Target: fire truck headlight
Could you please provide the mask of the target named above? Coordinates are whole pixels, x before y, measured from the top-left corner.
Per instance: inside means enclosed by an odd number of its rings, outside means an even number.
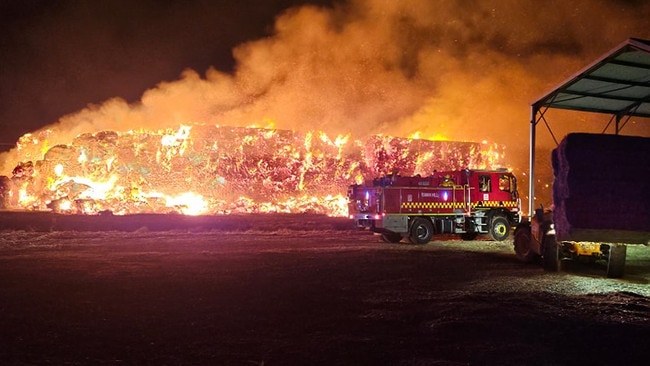
[[[448,195],[449,195],[447,191],[445,191],[444,193],[443,191],[442,197],[444,201],[447,201],[448,199]]]

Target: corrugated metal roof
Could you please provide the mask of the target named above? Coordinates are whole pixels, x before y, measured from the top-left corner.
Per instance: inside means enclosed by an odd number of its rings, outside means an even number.
[[[535,161],[536,127],[537,123],[543,120],[550,129],[543,115],[548,108],[611,114],[610,122],[616,120],[615,133],[620,131],[619,121],[633,117],[650,118],[650,41],[634,38],[630,38],[588,66],[573,75],[551,91],[531,104],[531,116],[529,188],[529,214],[534,213],[535,171]]]
[[[612,114],[620,117],[629,116],[650,117],[650,41],[634,38],[630,38],[587,67],[572,76],[550,92],[531,104],[535,112],[545,108],[553,108]]]

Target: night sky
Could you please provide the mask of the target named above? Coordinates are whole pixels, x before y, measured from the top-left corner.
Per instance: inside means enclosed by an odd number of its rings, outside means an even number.
[[[57,121],[62,116],[84,108],[90,103],[100,103],[112,97],[120,97],[129,102],[137,102],[144,91],[163,81],[177,79],[184,69],[192,69],[202,73],[211,66],[230,73],[234,66],[232,50],[238,44],[270,35],[275,17],[287,8],[305,3],[326,4],[330,1],[270,0],[206,1],[102,0],[97,1],[41,0],[0,0],[1,28],[0,41],[0,149],[6,150],[14,145],[18,136]]]
[[[650,39],[650,3],[643,1],[586,0],[582,1],[458,0],[393,1],[389,0],[309,1],[292,0],[82,1],[0,0],[0,152],[12,148],[21,135],[54,123],[75,133],[106,129],[123,130],[139,126],[167,127],[190,120],[227,125],[259,125],[272,120],[276,128],[320,128],[333,133],[385,133],[405,136],[420,131],[422,137],[439,136],[461,140],[488,139],[502,143],[516,137],[527,144],[529,104],[581,68],[630,37]]]

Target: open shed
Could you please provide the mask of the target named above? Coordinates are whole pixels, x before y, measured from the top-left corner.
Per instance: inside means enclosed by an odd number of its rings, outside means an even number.
[[[650,40],[630,38],[613,49],[592,63],[570,77],[546,94],[531,104],[529,174],[529,215],[534,212],[535,155],[536,133],[537,126],[541,121],[553,134],[545,117],[545,113],[552,108],[586,112],[601,113],[612,115],[604,131],[613,124],[616,135],[622,130],[632,117],[650,118]]]

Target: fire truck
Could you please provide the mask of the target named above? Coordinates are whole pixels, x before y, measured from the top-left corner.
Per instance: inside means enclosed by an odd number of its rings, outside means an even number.
[[[480,234],[489,234],[493,240],[502,241],[508,237],[512,227],[520,222],[521,203],[517,190],[517,181],[514,175],[505,169],[489,170],[464,170],[435,172],[429,176],[402,176],[394,174],[349,186],[347,195],[349,216],[358,228],[378,233],[385,242],[396,243],[404,239],[416,244],[427,244],[435,234],[459,234],[463,240],[473,240]]]

